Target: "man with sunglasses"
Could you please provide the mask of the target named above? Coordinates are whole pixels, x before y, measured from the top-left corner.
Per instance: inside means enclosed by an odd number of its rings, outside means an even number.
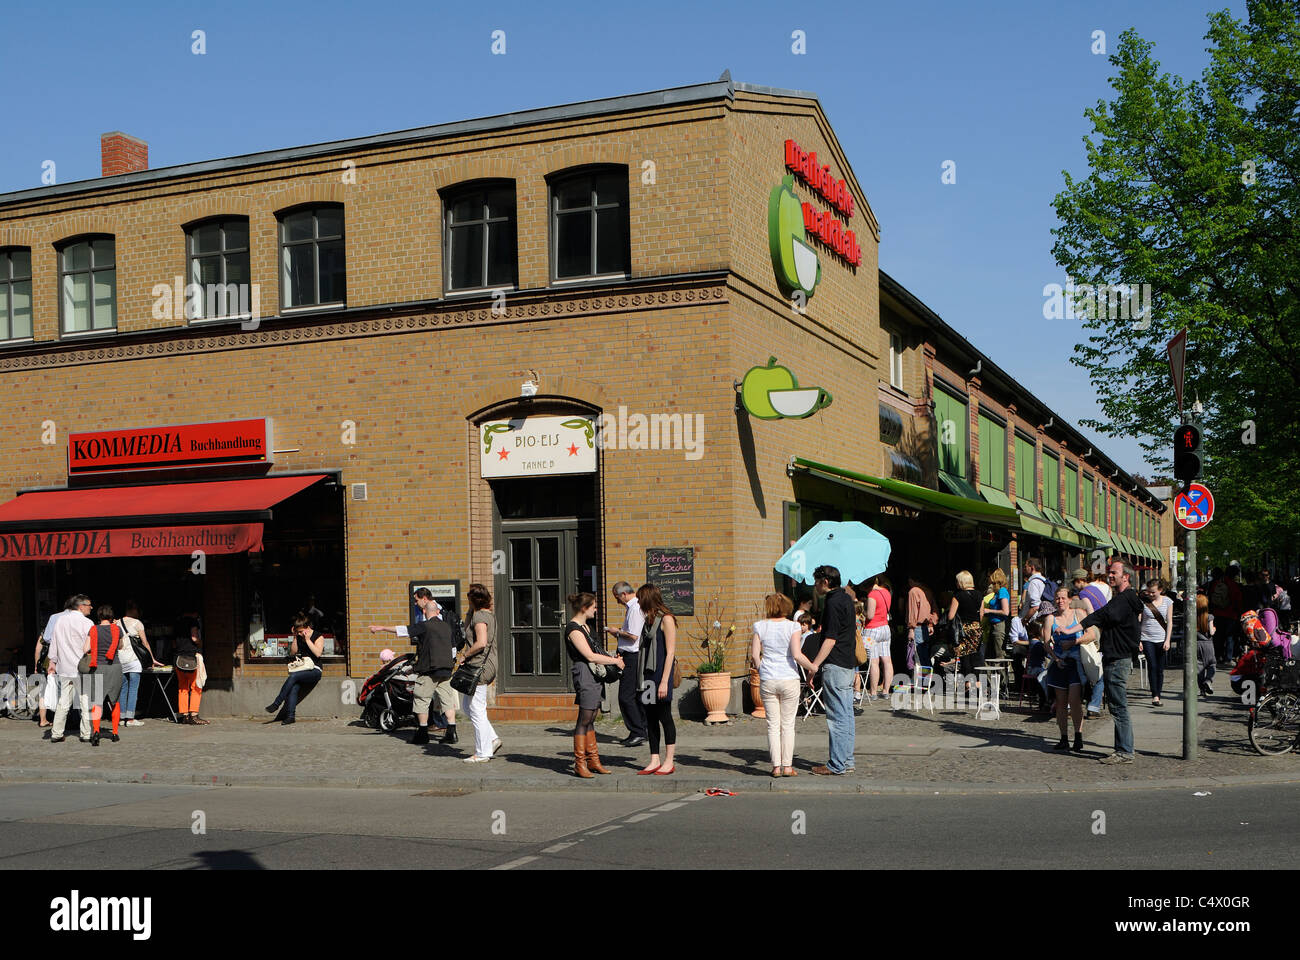
[[[1133,736],[1127,701],[1127,682],[1133,666],[1132,661],[1139,649],[1142,604],[1133,585],[1134,569],[1128,564],[1115,559],[1108,566],[1107,580],[1113,592],[1110,600],[1101,608],[1079,622],[1085,630],[1084,642],[1100,637],[1105,695],[1114,721],[1115,749],[1113,753],[1101,759],[1101,763],[1114,764],[1131,763],[1134,759]]]

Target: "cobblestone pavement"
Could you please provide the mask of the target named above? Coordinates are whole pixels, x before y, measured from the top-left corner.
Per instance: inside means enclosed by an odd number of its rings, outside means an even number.
[[[566,788],[633,791],[728,787],[734,790],[823,790],[835,792],[1030,791],[1148,787],[1169,784],[1300,781],[1300,753],[1277,758],[1257,756],[1247,741],[1244,706],[1224,695],[1200,703],[1198,760],[1181,760],[1181,695],[1167,692],[1160,709],[1139,689],[1131,699],[1138,758],[1133,765],[1109,766],[1097,763],[1114,741],[1110,717],[1085,724],[1085,753],[1056,753],[1051,748],[1059,735],[1053,718],[1034,716],[1029,706],[1005,705],[1000,720],[977,720],[973,710],[893,711],[885,700],[866,705],[857,719],[856,772],[843,777],[813,777],[807,768],[826,759],[827,735],[823,717],[802,718],[797,725],[796,778],[770,778],[765,721],[743,715],[722,726],[678,720],[679,770],[672,778],[631,776],[649,756],[645,746],[632,751],[617,744],[626,731],[614,721],[598,724],[602,759],[617,775],[579,783],[571,774],[572,743],[566,726],[498,725],[504,748],[490,764],[462,763],[472,749],[472,729],[462,721],[459,747],[410,746],[411,727],[387,735],[348,720],[300,721],[292,726],[247,719],[215,719],[206,727],[181,726],[155,719],[138,728],[122,728],[122,741],[93,747],[78,742],[72,723],[67,741],[56,745],[32,721],[0,720],[0,781],[55,780],[262,785],[385,786],[445,790]],[[1172,672],[1168,689],[1181,691],[1179,673]]]

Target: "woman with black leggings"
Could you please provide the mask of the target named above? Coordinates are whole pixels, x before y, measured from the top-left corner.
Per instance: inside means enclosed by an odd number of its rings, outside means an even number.
[[[676,733],[672,712],[672,672],[676,643],[676,620],[664,603],[660,589],[654,583],[646,583],[637,590],[637,599],[646,620],[642,633],[642,699],[646,704],[649,743],[651,752],[650,763],[637,775],[671,775],[675,770],[674,760]],[[659,752],[661,727],[665,749],[662,763]]]
[[[579,708],[574,733],[574,774],[580,778],[589,779],[595,774],[609,774],[602,765],[598,753],[594,723],[603,695],[603,685],[593,676],[589,663],[618,666],[621,670],[625,662],[619,657],[611,657],[597,650],[587,625],[589,620],[595,616],[597,607],[595,594],[582,592],[567,597],[573,618],[565,625],[565,644],[572,662],[571,673],[576,696],[575,702]]]

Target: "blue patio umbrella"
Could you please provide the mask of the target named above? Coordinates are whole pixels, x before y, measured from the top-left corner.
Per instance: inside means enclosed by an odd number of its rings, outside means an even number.
[[[776,570],[800,582],[814,584],[813,572],[821,565],[832,565],[840,571],[842,583],[860,583],[886,570],[891,550],[890,541],[884,536],[859,521],[821,521],[816,524],[793,545],[775,564]]]

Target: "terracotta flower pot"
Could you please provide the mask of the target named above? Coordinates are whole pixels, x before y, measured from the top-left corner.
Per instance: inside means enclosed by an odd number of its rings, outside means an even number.
[[[751,715],[755,718],[762,719],[766,718],[765,710],[761,698],[761,686],[759,672],[757,668],[751,666],[749,673],[749,680],[751,696],[753,707]]]
[[[705,723],[722,723],[728,721],[726,710],[730,700],[731,678],[728,672],[698,674],[698,681],[701,698],[708,713],[705,719]]]

